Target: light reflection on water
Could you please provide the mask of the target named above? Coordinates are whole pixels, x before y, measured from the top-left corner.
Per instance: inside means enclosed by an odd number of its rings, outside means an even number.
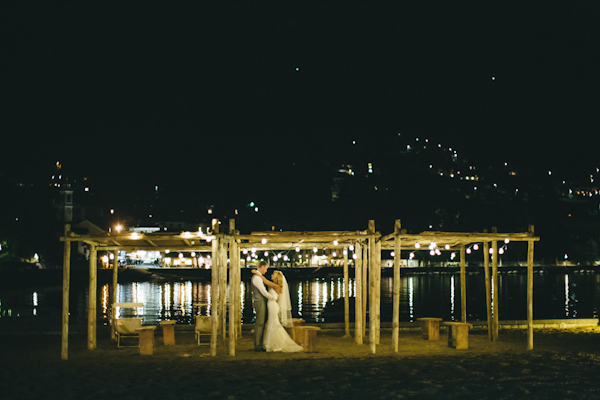
[[[145,304],[141,310],[121,310],[122,316],[137,312],[142,316],[144,324],[156,324],[162,320],[174,320],[182,324],[193,324],[193,315],[211,315],[210,282],[180,281],[175,282],[136,282],[119,284],[117,290],[117,302],[139,302]],[[598,318],[600,306],[600,273],[550,273],[536,274],[534,286],[534,319],[557,318]],[[460,314],[460,275],[436,274],[402,276],[400,299],[400,321],[414,321],[420,317],[435,316],[450,320],[456,319]],[[313,322],[343,322],[344,304],[343,300],[344,288],[342,276],[295,281],[288,278],[290,289],[293,316]],[[0,318],[21,317],[42,317],[60,315],[62,296],[59,288],[45,289],[0,291]],[[526,319],[526,274],[500,274],[498,285],[500,319]],[[467,279],[467,319],[472,320],[486,320],[485,307],[485,288],[483,274],[468,274]],[[87,319],[87,283],[71,287],[71,317],[74,321]],[[382,281],[381,298],[381,315],[384,320],[391,321],[393,286],[392,279],[383,277]],[[112,285],[104,284],[98,289],[99,322],[108,323]],[[249,282],[241,282],[242,321],[246,323],[253,323],[253,315]],[[350,319],[354,320],[354,305],[355,281],[349,279]]]

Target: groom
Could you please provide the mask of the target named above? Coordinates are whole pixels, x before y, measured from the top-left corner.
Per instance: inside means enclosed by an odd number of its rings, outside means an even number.
[[[261,275],[253,275],[251,281],[252,303],[256,314],[254,330],[254,350],[264,352],[265,350],[263,346],[263,336],[267,313],[267,298],[271,296],[268,294],[264,283],[261,277],[265,275],[268,269],[268,265],[265,261],[261,261],[258,263],[257,270]]]

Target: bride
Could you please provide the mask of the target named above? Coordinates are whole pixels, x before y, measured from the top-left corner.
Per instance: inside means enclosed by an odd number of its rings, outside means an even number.
[[[279,351],[286,352],[299,352],[303,350],[302,346],[296,344],[286,331],[284,327],[292,327],[291,306],[289,290],[287,282],[282,272],[276,269],[271,276],[272,282],[261,276],[266,285],[269,286],[269,293],[274,295],[274,299],[268,299],[267,306],[268,314],[263,341],[263,346],[267,352],[275,352]],[[257,273],[253,269],[252,273]]]

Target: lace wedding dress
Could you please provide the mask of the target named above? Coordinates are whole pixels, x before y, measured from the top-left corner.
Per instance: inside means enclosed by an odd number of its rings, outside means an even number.
[[[263,341],[263,346],[267,352],[276,352],[280,351],[285,352],[299,352],[303,350],[302,347],[294,342],[280,322],[280,307],[278,301],[274,299],[269,299],[267,303],[268,317],[265,327],[265,331]],[[277,294],[273,288],[269,288],[269,293],[277,296]]]

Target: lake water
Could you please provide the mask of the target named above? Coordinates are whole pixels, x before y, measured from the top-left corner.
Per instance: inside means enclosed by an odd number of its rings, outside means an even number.
[[[118,302],[142,302],[144,306],[140,313],[144,324],[156,324],[161,320],[173,319],[182,324],[191,324],[195,315],[211,315],[210,282],[188,281],[162,282],[135,282],[118,284]],[[598,318],[600,306],[600,273],[588,271],[566,273],[558,272],[535,273],[534,278],[534,319],[569,318]],[[400,321],[415,321],[418,317],[434,316],[449,320],[460,320],[460,278],[458,274],[422,274],[402,277],[400,308]],[[339,277],[289,281],[293,307],[292,314],[311,322],[343,322],[343,279]],[[30,289],[0,289],[0,318],[58,318],[59,322],[63,294],[59,286]],[[526,275],[522,273],[499,273],[499,319],[504,320],[526,320]],[[486,303],[483,273],[472,273],[467,275],[467,310],[468,320],[486,320]],[[87,282],[80,281],[71,283],[70,308],[72,319],[81,320],[87,319]],[[381,312],[383,320],[392,321],[392,279],[383,277],[382,281],[381,300]],[[98,287],[98,323],[108,322],[110,284],[103,284]],[[249,282],[242,282],[242,322],[253,323],[253,318]],[[354,297],[354,280],[350,279],[349,297]],[[351,302],[351,315],[353,321],[353,302]]]

